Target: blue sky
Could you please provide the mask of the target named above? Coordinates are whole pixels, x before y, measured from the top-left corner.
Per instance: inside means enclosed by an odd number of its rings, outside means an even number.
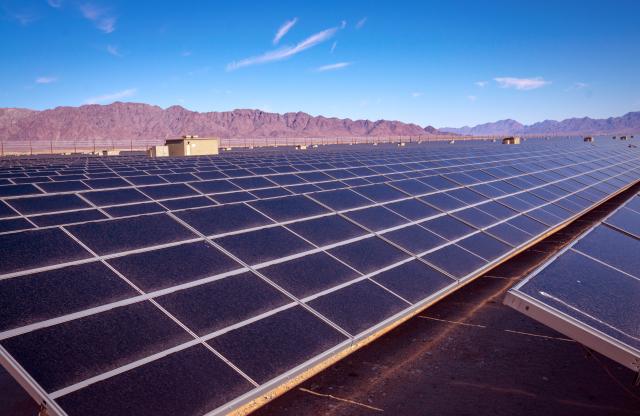
[[[238,108],[255,108],[275,112],[304,111],[314,115],[375,119],[384,118],[437,126],[458,126],[512,118],[524,123],[577,116],[609,117],[640,109],[640,24],[640,1],[400,1],[232,1],[0,0],[0,57],[0,107],[52,108],[60,105],[105,104],[115,100],[141,102],[167,107],[178,104],[195,111],[223,111]]]

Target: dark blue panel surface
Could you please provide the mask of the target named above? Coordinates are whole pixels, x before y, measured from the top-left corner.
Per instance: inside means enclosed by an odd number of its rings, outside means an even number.
[[[111,259],[107,261],[141,289],[148,292],[181,284],[233,270],[242,266],[207,242],[200,241],[161,249],[132,254]]]
[[[309,359],[337,345],[347,338],[330,326],[300,307],[296,306],[248,325],[226,333],[208,342],[253,379],[260,383],[265,382],[274,377],[287,371]],[[249,344],[253,348],[245,348]]]
[[[139,416],[143,415],[164,416],[186,415],[193,416],[203,415],[251,389],[252,385],[229,366],[201,344],[193,347],[174,353],[101,382],[96,383],[58,399],[60,403],[70,416],[114,416]]]
[[[56,228],[33,230],[10,234],[0,235],[0,247],[2,247],[2,260],[0,264],[0,270],[1,274],[47,266],[83,259],[90,258],[90,254],[63,231]]]
[[[67,226],[68,230],[96,253],[102,255],[131,250],[190,239],[197,236],[166,214],[154,214],[111,220],[103,221]]]
[[[242,274],[219,279],[212,282],[168,294],[157,298],[158,303],[164,307],[192,330],[199,335],[205,335],[268,311],[291,302],[289,298],[272,286],[251,272],[247,272]]]
[[[309,301],[310,306],[353,335],[357,334],[378,324],[408,306],[406,302],[377,285],[368,280],[363,280]]]

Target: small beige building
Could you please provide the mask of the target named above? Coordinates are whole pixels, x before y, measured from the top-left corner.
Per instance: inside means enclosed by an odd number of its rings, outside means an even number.
[[[219,153],[219,139],[211,137],[207,138],[201,138],[196,135],[185,135],[178,139],[170,139],[166,140],[165,145],[168,147],[170,156],[185,156],[208,155],[215,155]]]
[[[507,137],[503,138],[502,143],[503,144],[520,144],[521,140],[521,138],[517,136],[513,136],[511,137]]]
[[[164,145],[155,145],[157,146],[153,146],[148,149],[147,153],[149,157],[165,157],[169,156],[169,150],[168,146]]]

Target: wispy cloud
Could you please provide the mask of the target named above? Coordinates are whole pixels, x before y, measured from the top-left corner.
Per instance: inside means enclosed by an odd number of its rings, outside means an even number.
[[[364,17],[357,22],[355,26],[356,29],[361,29],[366,23],[368,18],[366,17]]]
[[[337,46],[338,41],[334,41],[331,47],[330,52],[331,53],[333,53],[335,50]]]
[[[62,5],[62,0],[47,0],[48,5],[51,7],[56,8],[60,8]]]
[[[137,93],[137,88],[131,88],[115,92],[89,98],[85,100],[84,104],[88,104],[109,103],[121,99],[133,96]]]
[[[114,45],[107,45],[106,49],[108,53],[112,55],[117,57],[121,57],[123,56],[120,51],[118,47]]]
[[[474,102],[476,101],[478,97],[474,95],[468,95],[467,98],[469,101]]]
[[[425,94],[422,92],[415,91],[417,92],[412,92],[411,95],[413,98],[418,98],[423,96]]]
[[[565,90],[567,91],[578,90],[582,90],[588,88],[590,85],[586,83],[582,82],[575,82],[575,83],[570,86],[570,87]]]
[[[188,57],[192,55],[192,52],[190,51],[184,51],[179,54],[183,57]]]
[[[481,88],[482,88],[489,84],[488,83],[487,81],[476,81],[478,82],[473,83],[477,86]]]
[[[97,6],[91,3],[87,3],[80,5],[80,10],[84,18],[85,18],[93,22],[97,28],[105,33],[111,33],[115,31],[116,19],[107,9]]]
[[[48,84],[56,82],[58,80],[57,77],[47,76],[36,77],[35,82],[37,84]]]
[[[316,69],[317,72],[323,72],[341,69],[349,66],[353,64],[350,62],[340,62],[338,63],[325,65],[317,68]]]
[[[27,10],[22,10],[18,11],[12,9],[6,4],[1,5],[2,10],[9,18],[18,22],[21,26],[26,26],[35,21],[38,20],[38,16],[34,12]]]
[[[342,29],[346,28],[347,25],[347,21],[346,20],[342,20],[340,26],[341,30]]]
[[[96,26],[97,28],[105,33],[111,33],[115,31],[115,27],[116,19],[113,17],[109,17],[107,18],[101,19],[97,21]]]
[[[495,80],[501,88],[513,88],[519,90],[531,90],[540,88],[547,85],[551,84],[551,81],[544,80],[542,77],[526,78],[504,77],[497,77],[493,79]]]
[[[276,33],[272,43],[276,46],[282,38],[288,33],[297,22],[298,19],[299,18],[295,17],[291,20],[287,20],[283,25],[282,24]]]
[[[279,50],[270,51],[258,56],[246,58],[239,61],[230,62],[227,66],[227,71],[232,71],[244,67],[272,62],[282,60],[295,55],[319,44],[333,37],[338,30],[339,29],[334,27],[317,33],[305,39],[294,46],[289,46],[278,49]]]

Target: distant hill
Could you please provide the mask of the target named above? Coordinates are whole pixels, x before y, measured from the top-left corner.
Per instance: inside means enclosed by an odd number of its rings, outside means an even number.
[[[436,129],[431,126],[422,127],[415,124],[384,120],[373,121],[332,118],[311,115],[301,112],[279,114],[255,110],[243,109],[221,112],[195,112],[176,105],[165,109],[146,104],[117,102],[109,105],[85,105],[78,107],[60,107],[41,111],[13,108],[0,108],[0,138],[7,140],[31,139],[35,141],[66,140],[154,140],[175,137],[184,134],[210,135],[225,138],[322,137],[365,137],[448,135],[454,134],[467,135],[572,135],[595,134],[632,134],[640,132],[640,112],[630,112],[621,117],[613,117],[605,119],[573,118],[560,121],[547,120],[527,126],[510,119],[469,127]]]
[[[524,125],[514,120],[508,119],[495,122],[482,124],[472,127],[453,128],[447,127],[438,129],[441,131],[465,135],[506,135],[510,134],[525,135],[574,135],[597,134],[632,134],[640,132],[640,112],[630,112],[620,117],[612,117],[605,119],[594,119],[587,117],[566,119],[561,121],[547,120],[529,125]]]
[[[109,105],[85,105],[78,107],[59,107],[43,111],[9,108],[0,108],[0,136],[4,139],[29,139],[47,141],[51,139],[153,139],[175,137],[184,134],[240,138],[295,137],[412,136],[445,134],[430,126],[425,127],[397,121],[380,120],[376,121],[343,119],[314,116],[301,112],[280,114],[254,110],[236,110],[224,112],[194,112],[179,106],[173,106],[166,109],[146,104],[117,102]]]

